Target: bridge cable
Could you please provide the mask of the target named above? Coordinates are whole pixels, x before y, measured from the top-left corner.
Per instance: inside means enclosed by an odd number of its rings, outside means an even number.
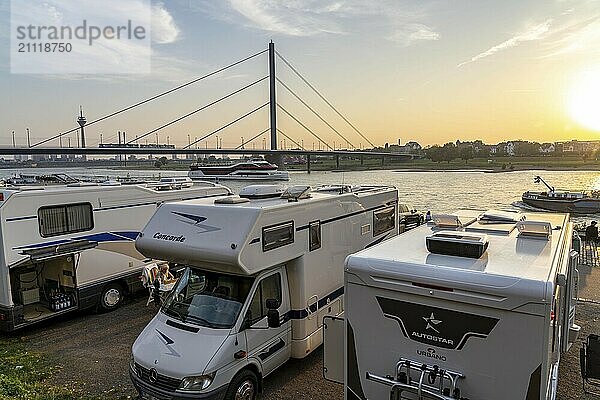
[[[278,103],[277,102],[277,106],[285,113],[310,133],[326,146],[333,151],[336,151],[330,145],[323,140],[309,128],[290,113],[282,106]]]
[[[126,142],[125,144],[130,144],[139,140],[160,130],[184,119],[203,110],[212,106],[240,92],[253,86],[268,78],[268,76],[265,76],[243,87],[220,98],[197,109],[175,119],[154,129]]]
[[[329,123],[322,117],[312,108],[294,92],[284,83],[280,79],[276,77],[276,80],[286,89],[298,100],[304,105],[323,122],[348,144],[355,149],[357,148],[344,136]]]
[[[268,51],[268,49],[266,49],[249,56],[197,78],[176,87],[163,92],[116,111],[91,121],[86,124],[86,127],[112,117],[121,113],[137,107],[144,104],[166,95],[205,79],[256,57]],[[59,134],[34,144],[30,147],[35,147],[65,135],[77,131],[81,127],[77,127]]]
[[[277,127],[277,131],[292,142],[297,145],[300,149],[305,150],[307,150],[304,147],[287,135],[282,131],[278,128]]]
[[[255,136],[234,148],[234,150],[237,150],[242,148],[242,146],[247,145],[247,144],[252,142],[270,130],[270,128],[267,128]]]
[[[183,147],[182,148],[182,149],[186,149],[207,138],[232,125],[254,113],[270,104],[271,103],[267,102],[262,105],[252,110],[223,126],[200,138]]]
[[[292,66],[280,53],[276,51],[277,56],[309,87],[328,105],[347,123],[364,139],[372,146],[375,147],[373,143],[344,116],[311,84],[299,73],[297,69]]]

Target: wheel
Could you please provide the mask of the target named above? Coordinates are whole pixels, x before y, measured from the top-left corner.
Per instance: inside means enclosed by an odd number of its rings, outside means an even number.
[[[110,283],[103,287],[99,302],[99,308],[103,311],[111,311],[119,307],[122,301],[124,296],[124,292],[123,288],[120,284],[116,283]]]
[[[258,386],[258,380],[255,374],[249,370],[244,370],[236,376],[233,379],[227,391],[225,398],[227,400],[252,400],[256,399]]]

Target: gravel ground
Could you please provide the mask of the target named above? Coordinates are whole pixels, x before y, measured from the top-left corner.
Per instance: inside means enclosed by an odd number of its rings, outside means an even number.
[[[19,334],[26,339],[31,349],[42,352],[63,367],[53,378],[56,383],[80,388],[91,394],[102,394],[104,398],[135,397],[136,393],[129,381],[127,368],[131,345],[139,333],[152,317],[156,309],[145,306],[145,296],[132,299],[117,311],[106,314],[80,313],[39,326]],[[586,300],[578,303],[577,323],[583,327],[580,339],[563,358],[560,368],[558,400],[595,399],[599,398],[583,394],[579,369],[579,347],[589,333],[600,333],[600,270],[580,267],[581,280],[579,297]],[[322,351],[318,350],[303,360],[292,360],[266,379],[262,399],[340,399],[344,396],[341,386],[327,382],[322,378]]]

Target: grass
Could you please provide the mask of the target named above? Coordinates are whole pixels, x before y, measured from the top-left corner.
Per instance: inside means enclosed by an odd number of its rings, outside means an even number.
[[[0,338],[0,399],[11,400],[69,400],[80,399],[91,400],[100,399],[100,397],[91,397],[79,392],[75,389],[50,383],[48,379],[62,367],[54,365],[42,354],[28,351],[25,341],[14,338]]]

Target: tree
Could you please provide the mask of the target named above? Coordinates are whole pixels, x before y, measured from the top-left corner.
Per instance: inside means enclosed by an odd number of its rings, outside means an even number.
[[[431,159],[434,162],[439,162],[443,161],[442,150],[441,146],[435,145],[433,146],[425,149],[425,153],[427,158]]]
[[[453,160],[458,157],[458,150],[455,144],[451,142],[444,144],[442,148],[442,157],[443,161],[447,161],[449,163]]]
[[[460,158],[466,162],[464,163],[468,163],[468,160],[474,158],[474,150],[472,146],[463,146],[459,151]]]

